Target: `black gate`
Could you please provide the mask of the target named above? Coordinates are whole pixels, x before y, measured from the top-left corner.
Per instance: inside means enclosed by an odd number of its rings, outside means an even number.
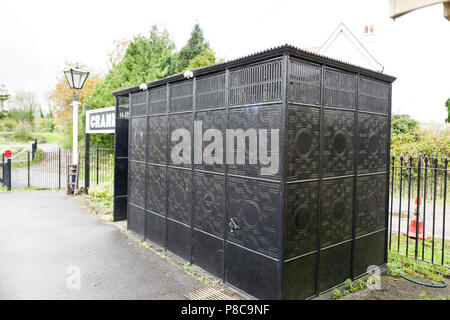
[[[129,229],[221,277],[228,283],[258,298],[308,298],[342,283],[348,278],[355,278],[366,273],[369,266],[380,266],[386,262],[389,147],[392,77],[308,53],[289,46],[284,46],[230,62],[194,70],[192,79],[178,75],[149,83],[144,91],[137,87],[115,93],[118,102],[129,98],[130,112],[128,142],[128,225]],[[227,129],[265,129],[272,133],[279,129],[279,150],[270,150],[279,157],[279,171],[269,176],[261,174],[261,156],[255,164],[250,164],[251,151],[245,142],[245,164],[210,165],[202,164],[177,164],[172,161],[171,151],[176,143],[170,140],[174,129],[185,129],[194,137],[194,120],[203,122],[202,134],[209,128],[219,129],[225,135]],[[194,159],[194,141],[193,137],[190,158]],[[126,185],[116,179],[116,188]],[[116,132],[116,141],[122,133]]]

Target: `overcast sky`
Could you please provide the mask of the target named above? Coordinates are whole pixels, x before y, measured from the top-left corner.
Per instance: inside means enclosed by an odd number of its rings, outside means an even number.
[[[65,61],[78,62],[87,65],[97,72],[106,72],[107,53],[112,47],[113,40],[132,37],[137,34],[147,35],[152,25],[157,24],[168,29],[178,49],[187,41],[194,23],[199,22],[211,46],[218,56],[227,60],[285,43],[301,47],[315,47],[323,44],[341,21],[359,38],[363,32],[365,23],[375,25],[377,48],[371,53],[385,68],[384,72],[397,77],[393,87],[393,111],[397,113],[407,113],[420,120],[432,120],[443,122],[446,114],[444,106],[445,99],[450,98],[450,22],[443,17],[443,9],[441,4],[416,11],[392,21],[388,16],[388,0],[325,1],[273,0],[246,1],[242,0],[216,1],[212,0],[202,1],[96,0],[59,1],[43,0],[36,1],[0,0],[0,84],[4,83],[12,93],[19,89],[31,90],[38,95],[42,104],[46,109],[48,93],[55,85],[56,77],[62,73]]]

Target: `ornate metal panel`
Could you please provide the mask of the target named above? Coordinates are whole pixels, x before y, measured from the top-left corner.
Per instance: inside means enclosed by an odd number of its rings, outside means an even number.
[[[277,184],[248,179],[228,177],[228,217],[234,221],[238,225],[238,229],[230,233],[231,229],[228,230],[228,240],[250,249],[277,258],[281,255],[279,246],[281,233],[279,231],[281,227],[282,217],[279,210],[280,200],[280,186]]]
[[[198,230],[194,229],[193,234],[193,243],[192,262],[200,266],[204,269],[219,277],[223,277],[224,259],[223,240],[212,236]]]
[[[388,117],[384,116],[360,113],[358,116],[359,143],[358,166],[358,173],[381,172],[387,172],[387,160],[388,138],[389,133],[388,126]]]
[[[324,138],[323,165],[323,173],[324,177],[340,176],[353,174],[354,164],[354,112],[350,111],[332,110],[326,109],[328,110],[324,110],[323,132]]]
[[[149,146],[149,150],[148,161],[151,163],[166,165],[167,138],[167,116],[153,116],[148,118],[149,131],[149,136],[148,140]]]
[[[130,99],[131,103],[130,110],[130,114],[131,118],[138,116],[142,116],[146,115],[146,94],[148,94],[144,91],[141,91],[130,94]]]
[[[150,89],[149,92],[149,114],[162,114],[167,112],[167,87],[165,84],[164,86]]]
[[[188,111],[192,110],[193,80],[188,80],[179,83],[171,84],[170,87],[170,101],[169,112],[179,112]]]
[[[147,168],[148,172],[147,191],[147,195],[146,199],[147,203],[146,205],[146,209],[155,213],[163,215],[165,214],[166,192],[166,168],[159,166],[148,165]]]
[[[282,97],[281,87],[282,79],[282,60],[274,60],[230,71],[229,82],[229,105],[234,106],[266,102],[281,101]]]
[[[173,114],[169,116],[169,138],[170,148],[168,153],[170,165],[174,165],[182,167],[191,167],[191,164],[175,164],[171,156],[171,151],[173,150],[174,146],[181,142],[183,138],[178,141],[171,141],[171,137],[173,133],[176,129],[184,129],[188,131],[191,139],[193,139],[192,129],[193,121],[192,117],[192,113],[184,113],[182,114]],[[191,144],[189,141],[189,145],[191,148]],[[191,156],[191,154],[188,155]]]
[[[359,81],[358,100],[359,106],[359,110],[388,114],[390,106],[389,96],[389,92],[390,84],[382,83],[378,81],[369,79],[368,78],[360,77]]]
[[[285,221],[285,249],[284,260],[289,259],[317,250],[317,229],[318,187],[318,182],[303,182],[305,183],[288,184],[286,196],[287,197]]]
[[[200,78],[196,80],[196,97],[195,95],[196,103],[195,110],[202,110],[207,109],[220,108],[225,107],[225,73]]]
[[[302,103],[318,105],[320,104],[320,67],[318,66],[303,62],[292,59],[289,60],[288,77],[289,81],[288,86],[288,101]]]
[[[170,218],[189,225],[191,224],[192,192],[192,179],[191,172],[192,171],[188,170],[169,168],[169,190],[168,201],[169,205],[168,210],[168,217]]]
[[[295,180],[314,179],[318,178],[320,149],[320,108],[301,106],[289,106],[287,114],[288,119],[287,124],[287,169],[287,180]]]
[[[386,191],[387,177],[385,173],[380,175],[360,176],[357,179],[357,198],[356,235],[358,236],[376,231],[385,228],[386,210]]]
[[[219,130],[222,134],[223,145],[224,147],[226,142],[225,139],[226,117],[226,110],[217,110],[213,111],[196,112],[196,121],[202,121],[202,137],[205,132],[209,129],[214,129]],[[225,162],[225,153],[223,153],[223,157],[221,158],[222,164],[218,163],[212,164],[205,164],[205,160],[200,164],[195,164],[195,168],[208,171],[220,172],[224,172]],[[208,145],[212,143],[211,141],[203,141],[201,145],[202,148],[201,153],[203,153]],[[195,144],[193,148],[197,148],[197,144]],[[211,154],[216,155],[215,151]]]
[[[147,120],[144,116],[139,118],[131,118],[130,121],[131,128],[130,139],[130,161],[140,161],[145,162],[146,138],[146,132]]]
[[[224,185],[225,181],[223,175],[218,175],[196,172],[195,175],[195,183],[194,226],[208,233],[216,235],[218,237],[223,238],[224,234],[225,204],[225,187]]]
[[[276,129],[280,130],[281,116],[281,106],[277,106],[271,107],[248,107],[229,110],[229,116],[228,129],[241,129],[245,132],[249,129],[255,129],[257,137],[259,129],[267,129],[268,134],[267,141],[267,145],[268,155],[271,156],[273,151],[270,148],[272,140],[271,130]],[[249,138],[246,138],[245,149],[245,164],[232,164],[228,165],[229,174],[235,174],[256,177],[263,177],[273,179],[279,179],[280,175],[280,170],[273,175],[267,176],[261,174],[261,167],[268,167],[271,165],[262,165],[260,162],[260,154],[256,154],[256,164],[250,164]],[[235,142],[233,151],[235,158],[237,151],[237,142]],[[274,152],[274,154],[279,156],[279,152]]]
[[[324,72],[324,102],[323,102],[325,106],[343,108],[349,108],[354,109],[356,104],[356,75],[346,73],[335,70],[325,69]]]
[[[353,178],[341,178],[339,179],[335,179],[323,181],[322,207],[321,214],[321,224],[320,228],[321,236],[320,238],[321,242],[321,248],[342,242],[343,241],[351,239],[352,235],[353,190]]]
[[[145,186],[145,164],[133,162],[130,162],[130,169],[129,190],[130,194],[129,195],[129,199],[130,203],[138,206],[144,208]]]

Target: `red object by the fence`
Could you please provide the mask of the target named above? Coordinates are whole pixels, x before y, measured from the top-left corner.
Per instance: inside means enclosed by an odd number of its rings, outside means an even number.
[[[415,239],[416,238],[417,224],[416,226],[417,221],[415,219],[411,221],[409,227],[409,233],[405,232],[402,233],[403,235],[408,236]],[[418,230],[418,238],[421,240],[427,240],[431,238],[431,236],[425,233],[424,235],[424,233],[423,222],[419,221]]]
[[[13,155],[12,154],[11,150],[6,150],[4,153],[5,158],[9,158]]]

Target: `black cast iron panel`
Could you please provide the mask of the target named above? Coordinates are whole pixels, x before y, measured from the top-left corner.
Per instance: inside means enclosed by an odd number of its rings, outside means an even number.
[[[284,259],[286,260],[317,250],[317,220],[318,182],[302,182],[304,183],[289,184],[287,187],[286,199],[285,232],[285,250]]]
[[[319,268],[319,292],[322,292],[342,283],[347,279],[350,278],[351,264],[351,241],[346,242],[346,243],[325,249],[320,251]]]
[[[148,210],[161,215],[165,215],[166,191],[166,168],[159,166],[148,165],[147,168],[148,172],[146,208]]]
[[[132,118],[129,120],[131,125],[130,142],[130,160],[140,161],[145,162],[146,136],[146,132],[147,120],[144,116],[140,118]]]
[[[142,116],[146,115],[146,91],[142,91],[130,94],[130,99],[131,103],[130,110],[130,115],[131,117]]]
[[[209,272],[219,277],[223,277],[223,267],[224,259],[223,240],[194,229],[193,238],[193,249],[192,258],[193,262]]]
[[[194,226],[208,233],[216,235],[218,237],[223,238],[224,232],[225,206],[225,181],[223,175],[218,175],[196,172],[195,175],[195,191],[194,214]]]
[[[225,146],[226,113],[225,110],[217,110],[213,111],[196,112],[196,121],[201,121],[202,125],[202,137],[205,132],[209,129],[215,129],[219,130],[222,134],[222,146]],[[218,163],[210,164],[206,164],[204,160],[199,164],[195,164],[195,168],[208,171],[224,172],[225,155],[223,152],[221,159],[222,164]],[[213,142],[209,141],[203,141],[202,144],[194,144],[194,149],[197,150],[197,148],[201,146],[201,155],[205,150],[205,148]],[[218,155],[217,150],[215,150],[210,154]],[[219,150],[220,152],[220,146],[218,146]],[[212,148],[212,146],[209,147]]]
[[[320,76],[321,70],[318,66],[302,62],[291,58],[289,61],[288,76],[289,81],[288,88],[288,101],[293,102],[320,105]]]
[[[149,149],[148,162],[153,163],[165,165],[166,163],[167,137],[167,116],[154,116],[148,117],[149,135],[148,141],[149,143]]]
[[[388,130],[388,116],[384,116],[360,113],[358,116],[359,144],[358,165],[358,173],[381,172],[387,172],[387,160],[388,138],[389,131]]]
[[[354,162],[354,112],[350,111],[332,110],[326,109],[328,110],[324,110],[324,119],[323,123],[324,129],[323,173],[324,177],[340,176],[353,174]]]
[[[390,109],[389,96],[390,86],[391,85],[362,77],[359,80],[358,98],[359,110],[381,113],[388,114]]]
[[[301,106],[288,106],[287,139],[287,180],[294,180],[314,179],[318,178],[320,147],[320,108]]]
[[[167,249],[176,254],[189,261],[191,257],[192,231],[190,227],[187,226],[180,223],[169,220],[167,220]]]
[[[146,230],[145,238],[161,246],[164,246],[165,240],[165,219],[162,217],[149,212],[146,212]]]
[[[355,75],[342,72],[335,70],[325,69],[324,72],[324,102],[323,102],[325,106],[341,108],[349,108],[354,109],[356,104],[356,77]]]
[[[163,87],[154,88],[149,90],[149,114],[161,114],[166,113],[167,109],[167,86],[163,86]]]
[[[355,242],[355,277],[366,273],[369,266],[380,266],[385,263],[385,254],[384,254],[386,238],[386,231],[381,231],[376,233],[356,239]]]
[[[130,204],[134,204],[140,207],[144,208],[145,186],[145,164],[141,163],[131,162],[130,166],[129,193],[130,191],[129,197]]]
[[[311,297],[315,294],[316,254],[317,253],[313,253],[284,263],[283,272],[283,299],[305,299]]]
[[[281,93],[282,91],[281,85],[282,81],[282,60],[274,60],[230,71],[229,78],[229,105],[233,106],[251,104],[266,102],[281,101],[282,97]]]
[[[131,204],[129,205],[128,220],[128,229],[129,229],[142,236],[144,236],[145,219],[144,210],[135,206]]]
[[[179,83],[171,84],[170,87],[170,101],[169,112],[179,112],[188,111],[192,110],[193,80],[188,80]]]
[[[322,202],[321,219],[320,234],[321,248],[336,244],[345,240],[351,239],[352,235],[353,191],[353,178],[341,178],[339,179],[335,179],[323,181]]]
[[[281,290],[279,282],[279,277],[281,277],[281,269],[278,260],[271,259],[237,246],[231,243],[227,243],[226,248],[226,281],[232,285],[243,290],[251,295],[260,299],[280,299],[281,294]]]
[[[192,174],[190,170],[186,170],[180,169],[169,168],[169,175],[168,216],[170,218],[189,225],[191,224],[192,193]]]
[[[360,176],[357,179],[357,199],[356,232],[357,236],[369,233],[385,228],[386,212],[386,191],[387,177],[385,173],[380,175]]]
[[[216,75],[205,77],[200,78],[196,80],[196,97],[195,95],[196,102],[195,106],[196,110],[219,108],[225,107],[225,73],[221,73]]]
[[[280,130],[281,116],[281,105],[277,105],[273,107],[248,107],[229,110],[229,116],[228,129],[241,129],[245,132],[249,129],[256,129],[256,138],[258,135],[259,129],[267,129],[267,145],[268,155],[272,155],[272,151],[270,149],[272,138],[271,130],[276,129]],[[232,164],[228,165],[228,172],[231,174],[235,174],[254,177],[260,177],[274,179],[280,179],[280,169],[274,175],[261,175],[261,168],[265,167],[269,167],[269,165],[264,165],[260,163],[260,154],[256,152],[256,164],[250,164],[249,158],[250,154],[249,147],[249,139],[246,137],[245,148],[245,164]],[[238,144],[235,141],[233,151],[235,159],[236,157]],[[273,152],[275,154],[279,156],[279,152]]]
[[[228,177],[228,218],[233,220],[240,228],[231,233],[228,229],[228,240],[255,251],[274,257],[279,257],[280,253],[280,231],[282,217],[279,210],[280,202],[280,188],[279,184],[271,183],[248,179]]]
[[[176,145],[184,139],[182,138],[176,141],[172,141],[171,138],[172,135],[176,129],[184,129],[188,131],[191,138],[193,140],[192,129],[193,121],[192,117],[192,113],[184,113],[182,114],[173,114],[169,116],[169,123],[170,121],[169,131],[170,147],[168,157],[169,155],[169,161],[170,165],[174,165],[182,167],[191,167],[191,164],[175,164],[171,156],[171,153],[175,145]],[[191,153],[189,153],[189,160],[191,160]],[[191,142],[189,142],[189,147],[191,147]],[[180,152],[180,156],[182,155]]]

